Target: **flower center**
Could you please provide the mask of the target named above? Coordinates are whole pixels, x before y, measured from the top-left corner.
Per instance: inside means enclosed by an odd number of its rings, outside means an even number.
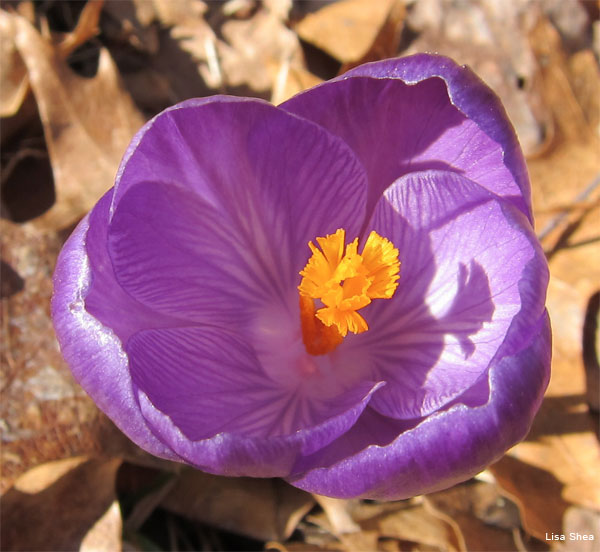
[[[398,251],[390,241],[371,231],[361,253],[358,253],[358,237],[345,246],[345,229],[338,229],[334,234],[315,238],[321,249],[309,242],[312,255],[301,272],[302,280],[299,286],[301,323],[304,344],[308,353],[315,355],[325,354],[334,350],[342,341],[349,331],[356,334],[369,330],[367,322],[357,311],[370,304],[372,299],[380,298],[387,299],[392,297],[398,285],[400,263],[398,259]]]

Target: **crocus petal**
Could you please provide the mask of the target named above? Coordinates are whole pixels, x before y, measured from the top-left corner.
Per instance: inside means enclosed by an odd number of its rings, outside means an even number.
[[[181,317],[188,321],[209,323],[230,328],[249,326],[261,306],[274,301],[288,304],[291,286],[282,289],[278,284],[282,276],[278,267],[271,264],[268,268],[261,262],[260,252],[241,249],[226,220],[197,194],[172,184],[146,183],[131,187],[121,200],[112,218],[108,236],[109,247],[118,285],[130,295],[158,313]],[[267,254],[271,255],[278,244],[273,243]]]
[[[369,370],[389,384],[373,398],[371,406],[384,415],[400,418],[414,418],[430,414],[468,389],[482,375],[504,341],[514,318],[523,310],[527,313],[528,321],[534,324],[542,313],[547,279],[547,271],[544,256],[526,219],[520,212],[471,181],[455,173],[439,171],[429,171],[404,176],[388,189],[376,208],[370,227],[393,242],[400,252],[401,268],[400,284],[392,300],[376,302],[364,309],[371,330],[349,341],[347,355],[360,351]],[[531,330],[528,324],[522,324],[521,342],[528,342]],[[535,296],[521,297],[525,279],[532,281],[528,287]]]
[[[288,479],[293,485],[311,492],[342,498],[368,498],[384,500],[396,500],[443,489],[471,477],[496,460],[512,445],[524,438],[538,409],[549,379],[550,353],[550,326],[548,316],[544,313],[531,340],[518,354],[495,360],[489,371],[490,400],[482,406],[474,407],[458,404],[445,411],[433,414],[410,429],[406,429],[407,421],[398,421],[395,439],[393,428],[381,428],[379,417],[363,416],[350,432],[313,456],[300,459],[294,470],[297,475]],[[386,435],[393,440],[386,443]]]
[[[529,185],[524,161],[513,129],[500,102],[493,92],[466,67],[460,67],[446,57],[422,54],[403,58],[367,64],[300,94],[282,104],[282,108],[318,123],[345,140],[353,149],[369,173],[369,193],[367,208],[369,213],[385,188],[402,175],[412,171],[432,169],[454,170],[475,181],[485,188],[508,199],[531,218]]]
[[[61,351],[74,376],[96,403],[136,444],[155,455],[169,459],[178,460],[178,456],[149,430],[133,394],[127,356],[118,337],[110,328],[101,324],[85,307],[85,298],[90,287],[91,269],[85,246],[86,235],[89,229],[90,220],[95,214],[104,210],[110,205],[111,196],[109,192],[97,205],[92,212],[81,221],[61,251],[54,276],[54,292],[52,300],[52,315]],[[102,276],[94,273],[94,278]]]
[[[129,341],[126,348],[129,358],[134,387],[137,391],[142,412],[157,435],[187,461],[214,473],[233,475],[276,476],[288,475],[297,454],[310,454],[322,448],[349,429],[366,406],[372,395],[382,384],[364,381],[335,396],[320,401],[302,394],[302,389],[286,389],[269,379],[263,370],[252,348],[234,335],[210,327],[192,327],[162,330],[148,330],[135,335]]]
[[[110,189],[90,213],[87,222],[87,231],[83,239],[85,251],[80,253],[87,254],[90,272],[93,276],[83,296],[85,300],[85,309],[105,326],[111,329],[124,344],[132,334],[144,329],[159,327],[176,327],[185,323],[178,318],[160,314],[144,305],[125,292],[116,279],[112,262],[108,249],[108,233],[111,203],[114,189]],[[127,312],[127,316],[122,315]]]
[[[114,206],[115,227],[111,227],[112,256],[119,282],[138,300],[166,314],[180,312],[184,297],[176,292],[172,284],[173,266],[157,259],[152,267],[147,262],[129,263],[124,256],[143,243],[143,235],[134,240],[132,234],[148,232],[159,200],[151,197],[142,202],[140,191],[134,192],[134,186],[155,183],[179,187],[168,192],[161,188],[161,200],[171,195],[164,209],[173,213],[181,207],[181,197],[188,201],[194,193],[203,206],[191,206],[182,213],[181,219],[158,229],[165,235],[159,244],[147,241],[137,258],[160,257],[169,248],[187,236],[179,260],[189,253],[210,264],[223,263],[220,273],[248,270],[248,279],[259,279],[263,287],[281,295],[297,286],[298,273],[307,261],[307,241],[344,227],[356,236],[364,219],[364,200],[366,192],[366,174],[346,144],[317,125],[258,100],[217,97],[184,102],[158,115],[139,132],[125,157],[115,185]],[[192,281],[191,270],[182,270],[178,277],[180,285],[190,288],[185,292],[190,298],[202,283]],[[205,234],[194,240],[189,224],[210,212],[210,220],[195,231]],[[202,319],[200,299],[186,310],[190,320]],[[144,218],[136,227],[123,228],[142,211]],[[134,215],[127,215],[137,201],[141,202]],[[135,197],[127,199],[128,193],[136,193]],[[152,276],[143,274],[152,268]],[[211,277],[220,276],[214,270]]]

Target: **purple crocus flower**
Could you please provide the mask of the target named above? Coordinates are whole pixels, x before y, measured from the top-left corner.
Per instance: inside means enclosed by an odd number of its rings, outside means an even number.
[[[544,306],[548,275],[543,253],[533,233],[529,183],[518,142],[498,98],[469,70],[441,56],[418,55],[364,65],[296,96],[279,107],[254,99],[221,96],[185,101],[154,117],[134,138],[121,163],[114,186],[79,225],[62,250],[56,270],[53,316],[62,351],[76,378],[96,402],[133,441],[154,455],[188,463],[210,473],[234,476],[283,477],[300,488],[329,496],[398,499],[443,488],[473,476],[525,436],[549,379],[550,325]]]

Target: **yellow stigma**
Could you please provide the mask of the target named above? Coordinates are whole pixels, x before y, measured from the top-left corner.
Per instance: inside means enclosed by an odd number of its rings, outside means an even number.
[[[335,349],[342,341],[349,331],[357,334],[368,330],[368,323],[357,311],[371,303],[372,299],[383,298],[388,299],[392,297],[398,285],[400,263],[398,259],[398,251],[390,241],[371,231],[361,253],[358,253],[358,237],[345,246],[345,229],[338,229],[334,234],[315,238],[320,248],[309,242],[312,255],[301,272],[302,280],[299,287],[300,297],[300,309],[303,339],[307,352],[314,355],[325,354]],[[317,309],[314,301],[318,299],[323,306]]]

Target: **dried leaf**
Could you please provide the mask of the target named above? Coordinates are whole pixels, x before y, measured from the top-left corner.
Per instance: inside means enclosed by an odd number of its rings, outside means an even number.
[[[569,72],[571,76],[570,80],[573,92],[583,112],[588,127],[593,130],[599,131],[600,119],[600,101],[597,94],[600,90],[600,70],[593,52],[590,49],[577,52],[568,59]]]
[[[116,552],[122,549],[122,522],[121,511],[119,503],[115,500],[106,511],[94,524],[89,530],[83,539],[78,552]]]
[[[255,8],[255,0],[226,0],[223,5],[221,9],[222,13],[225,17],[247,18],[251,16],[251,14]]]
[[[111,31],[116,40],[129,45],[144,54],[144,64],[140,64],[134,55],[134,68],[124,72],[122,76],[138,105],[153,114],[175,103],[192,97],[208,95],[213,90],[222,88],[223,82],[219,61],[216,57],[216,34],[203,17],[208,7],[202,2],[176,2],[161,0],[129,0],[120,2],[109,2],[106,9],[111,16]]]
[[[101,11],[105,0],[89,0],[83,8],[76,26],[71,32],[66,34],[62,41],[58,45],[58,52],[64,59],[77,48],[93,37],[97,35],[99,31],[98,27]]]
[[[578,507],[571,507],[565,512],[563,530],[561,533],[569,537],[569,541],[559,543],[558,549],[571,552],[593,552],[597,550],[600,539],[600,512]],[[585,534],[586,539],[582,538]],[[576,537],[580,537],[579,541]]]
[[[29,89],[28,69],[19,52],[16,44],[17,26],[16,16],[11,16],[8,12],[1,10],[0,15],[0,52],[2,52],[2,58],[0,65],[0,117],[8,117],[17,113]],[[83,8],[77,24],[73,31],[65,34],[63,38],[57,45],[57,55],[64,59],[76,49],[98,33],[98,24],[104,0],[90,0]],[[33,15],[29,18],[23,14],[23,18],[29,21],[33,19]]]
[[[288,29],[278,13],[263,9],[258,11],[252,18],[245,21],[230,20],[223,24],[222,32],[226,42],[221,41],[217,42],[217,51],[226,85],[235,87],[246,86],[257,92],[266,91],[273,88],[281,67],[287,64],[291,69],[305,70],[299,41],[295,33]]]
[[[0,52],[1,56],[0,63],[0,117],[10,117],[17,113],[23,102],[29,88],[29,81],[27,77],[27,69],[15,45],[14,39],[16,32],[16,26],[13,19],[7,12],[0,10]]]
[[[595,192],[589,197],[590,207],[574,211],[545,238],[544,243],[549,251],[551,278],[548,292],[547,305],[552,320],[554,338],[552,376],[545,400],[535,420],[528,439],[514,448],[509,454],[491,469],[503,489],[516,499],[522,511],[523,524],[527,531],[541,539],[548,533],[561,533],[563,516],[571,503],[596,509],[600,508],[600,447],[594,431],[595,425],[586,403],[586,381],[583,356],[584,322],[587,306],[600,280],[600,245],[597,222],[600,209],[596,200],[599,194]],[[532,181],[534,206],[539,210],[538,221],[543,228],[549,221],[553,205],[571,204],[596,176],[600,168],[599,149],[600,143],[574,91],[574,78],[593,83],[597,69],[586,62],[576,61],[579,71],[576,78],[572,73],[558,33],[548,21],[541,19],[531,35],[531,44],[540,64],[540,88],[553,118],[555,131],[546,151],[528,162]],[[581,86],[579,97],[584,97],[589,85]],[[587,96],[585,101],[593,103],[600,101]]]
[[[364,529],[352,519],[351,511],[355,510],[359,503],[359,500],[345,500],[326,497],[317,495],[313,495],[323,509],[323,514],[312,515],[308,516],[307,520],[326,531],[333,536],[339,541],[341,549],[350,552],[356,550],[376,550],[379,534],[378,530],[372,528]]]
[[[296,94],[306,89],[320,84],[322,80],[306,70],[299,67],[292,67],[289,61],[287,60],[280,65],[275,78],[271,98],[271,102],[276,105],[280,104]]]
[[[519,518],[514,505],[501,497],[493,484],[478,481],[456,486],[448,490],[424,496],[425,503],[436,513],[440,515],[450,523],[456,525],[457,533],[461,538],[461,548],[468,550],[504,551],[514,549],[515,545],[512,533],[514,529],[520,526]]]
[[[313,496],[322,508],[329,522],[332,533],[337,536],[360,531],[360,527],[352,518],[350,510],[358,504],[357,500],[351,501],[327,497],[314,494]]]
[[[382,28],[395,0],[380,0],[376,2],[369,0],[343,0],[325,6],[316,12],[308,15],[296,25],[295,30],[302,39],[326,52],[333,57],[343,63],[353,63],[364,57],[371,48]]]
[[[339,537],[345,549],[349,552],[353,552],[359,550],[376,550],[379,536],[378,531],[375,530],[371,531],[363,531],[352,533],[344,534]]]
[[[399,48],[406,15],[406,8],[404,0],[394,0],[391,5],[386,18],[372,44],[366,53],[359,59],[351,63],[344,64],[340,70],[340,73],[344,73],[354,67],[362,64],[383,59],[396,57],[398,53]]]
[[[592,295],[588,303],[584,322],[583,335],[583,349],[584,363],[586,375],[586,400],[592,412],[597,416],[600,412],[600,393],[597,392],[600,388],[600,290]]]
[[[49,314],[49,302],[52,291],[51,277],[54,261],[61,245],[56,237],[44,236],[29,224],[18,226],[2,220],[2,248],[4,260],[23,281],[23,290],[2,300],[3,366],[2,382],[3,398],[0,408],[4,422],[2,456],[4,487],[13,478],[29,468],[42,462],[82,454],[87,445],[82,444],[89,438],[89,428],[99,422],[98,411],[91,401],[73,380],[58,350]]]
[[[0,418],[2,422],[2,490],[6,489],[20,474],[41,463],[80,455],[125,454],[145,459],[147,455],[134,446],[99,410],[74,380],[58,349],[50,317],[51,277],[56,257],[63,242],[57,235],[43,233],[31,224],[18,225],[0,220],[3,262],[10,267],[21,283],[2,299],[2,360]]]
[[[262,3],[266,10],[282,21],[286,21],[289,15],[292,6],[292,0],[262,0]]]
[[[567,502],[561,497],[562,485],[550,472],[507,455],[494,465],[490,469],[497,480],[502,492],[516,503],[519,507],[524,528],[531,534],[540,539],[545,539],[545,534],[560,533],[562,525],[562,518],[568,506]]]
[[[420,547],[432,547],[438,550],[451,551],[461,550],[460,540],[453,526],[449,524],[448,520],[428,511],[418,500],[410,502],[406,501],[367,504],[357,501],[338,501],[351,515],[351,520],[359,526],[360,531],[353,533],[344,533],[335,528],[332,521],[331,510],[309,516],[308,520],[335,535],[348,551],[375,549],[375,546],[366,547],[365,544],[375,538],[379,539],[379,547],[382,539],[393,539],[399,541],[416,543]],[[335,512],[334,517],[339,516],[339,512]]]
[[[62,477],[67,475],[68,473],[89,460],[89,458],[84,456],[76,456],[78,457],[69,458],[52,462],[43,463],[29,470],[20,476],[14,483],[13,488],[17,491],[30,495],[42,492],[43,491],[59,481]]]
[[[190,55],[197,66],[197,71],[204,79],[208,87],[215,89],[223,87],[223,75],[216,49],[217,37],[212,29],[202,17],[198,16],[185,18],[173,25],[170,30],[170,36],[179,46],[183,51]]]
[[[533,53],[537,59],[540,67],[540,85],[546,104],[551,110],[555,120],[555,124],[559,126],[564,138],[578,142],[591,137],[594,133],[589,127],[582,107],[573,91],[570,72],[560,36],[558,32],[547,18],[540,17],[530,33],[529,40]]]
[[[572,205],[575,197],[595,179],[600,169],[600,143],[597,132],[597,124],[600,111],[600,75],[597,64],[590,51],[583,51],[567,59],[562,49],[559,35],[548,21],[542,19],[531,34],[531,41],[540,63],[539,88],[544,96],[544,101],[551,113],[554,131],[545,151],[529,160],[528,165],[532,181],[533,202],[535,207],[536,221],[539,228],[544,228],[552,216],[551,211],[555,205]],[[564,226],[549,239],[544,242],[556,242]],[[577,218],[582,213],[574,213]],[[574,222],[572,217],[568,222]]]
[[[125,532],[137,532],[143,524],[154,511],[163,501],[166,496],[171,492],[177,483],[177,479],[173,476],[169,476],[157,487],[145,492],[141,498],[136,503],[132,511],[128,516],[126,521],[125,528]]]
[[[7,550],[42,551],[71,550],[120,551],[121,520],[115,494],[115,476],[122,460],[113,458],[89,460],[84,458],[58,461],[35,468],[18,479],[13,487],[3,495],[1,505],[3,525],[2,538],[2,549]]]
[[[271,541],[265,544],[265,551],[292,552],[322,552],[339,551],[341,548],[339,544],[331,545],[330,546],[311,543],[299,542],[286,542],[285,544]]]
[[[403,541],[408,541],[449,551],[460,550],[460,544],[454,529],[443,519],[428,512],[423,505],[419,504],[408,506],[401,503],[396,503],[396,510],[391,509],[387,512],[375,513],[378,509],[372,508],[374,515],[367,518],[362,516],[368,515],[369,505],[363,505],[358,513],[354,515],[364,529],[376,528],[381,537],[394,538]]]
[[[192,519],[259,540],[282,540],[288,538],[304,515],[313,507],[314,502],[310,495],[291,486],[281,480],[271,479],[232,478],[216,476],[190,469],[181,473],[175,486],[163,501],[162,506],[173,512]]]
[[[521,144],[526,154],[537,151],[544,141],[550,121],[537,85],[538,66],[528,39],[528,33],[541,15],[544,3],[535,1],[511,2],[502,3],[474,0],[467,2],[447,2],[443,0],[424,0],[416,3],[407,18],[407,26],[418,35],[404,54],[426,51],[436,52],[451,57],[461,64],[467,64],[499,95],[517,132]]]
[[[144,122],[128,95],[121,86],[117,71],[108,51],[101,49],[97,75],[90,79],[80,77],[70,70],[51,43],[47,41],[23,18],[15,14],[10,16],[16,26],[16,46],[26,65],[32,89],[35,95],[43,125],[53,170],[56,189],[56,203],[45,215],[35,222],[41,226],[52,228],[62,228],[70,225],[87,212],[108,188],[112,185],[119,162],[133,134]]]
[[[207,10],[206,4],[200,0],[196,0],[185,2],[174,2],[171,0],[150,0],[158,17],[158,19],[164,26],[169,27],[182,24],[186,20],[195,20],[201,18]],[[138,9],[142,8],[143,1],[138,0],[134,1]]]
[[[104,25],[103,30],[108,39],[119,44],[127,44],[136,50],[150,54],[156,54],[159,50],[158,27],[152,23],[156,20],[157,15],[152,2],[144,0],[121,0],[108,2],[104,5],[103,12],[110,23]]]
[[[321,81],[307,71],[297,36],[287,28],[285,21],[289,7],[287,0],[277,0],[270,3],[264,3],[246,20],[236,11],[234,19],[223,17],[233,9],[244,11],[244,4],[224,3],[219,10],[213,9],[208,13],[212,26],[205,20],[203,4],[179,3],[175,10],[172,2],[166,2],[172,11],[159,14],[153,5],[147,2],[133,8],[128,3],[118,10],[109,5],[110,13],[115,17],[124,18],[123,13],[127,7],[127,21],[134,21],[131,26],[138,38],[149,28],[142,25],[142,19],[147,24],[156,19],[169,28],[159,34],[160,45],[144,69],[122,75],[138,104],[153,112],[175,102],[195,96],[203,96],[214,92],[256,95],[267,98],[272,89],[271,101],[279,103],[296,93]],[[141,7],[150,12],[140,15]]]

